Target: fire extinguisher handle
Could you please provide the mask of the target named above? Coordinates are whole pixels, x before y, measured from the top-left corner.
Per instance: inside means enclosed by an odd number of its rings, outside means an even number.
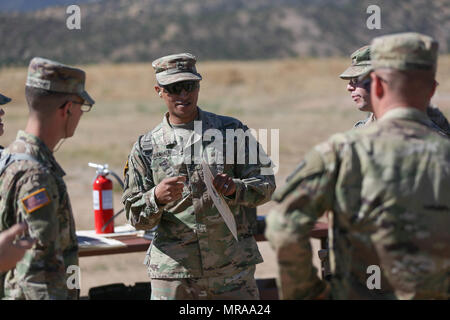
[[[97,174],[103,175],[105,176],[109,174],[111,174],[117,181],[122,188],[123,190],[124,188],[124,184],[121,178],[114,172],[108,168],[108,164],[106,164],[102,165],[89,162],[88,165],[89,166],[97,169]]]

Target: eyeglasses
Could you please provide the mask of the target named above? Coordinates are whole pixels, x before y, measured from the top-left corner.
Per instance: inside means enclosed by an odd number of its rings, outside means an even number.
[[[197,81],[183,81],[181,82],[177,82],[172,84],[166,85],[161,85],[162,88],[166,90],[169,94],[173,94],[178,95],[184,90],[189,93],[199,88],[199,82]]]
[[[354,78],[350,78],[349,81],[349,86],[350,84],[353,88],[354,87],[358,85],[364,87],[370,84],[371,80],[370,78],[362,81],[357,80],[360,78],[356,77]]]
[[[350,78],[349,81],[349,85],[353,87],[355,87],[358,82],[358,78]]]
[[[70,101],[70,100],[67,102],[71,102],[75,104],[80,104],[81,106],[81,111],[84,112],[89,112],[91,110],[92,106],[93,105],[87,104],[83,101],[84,102],[74,101]]]

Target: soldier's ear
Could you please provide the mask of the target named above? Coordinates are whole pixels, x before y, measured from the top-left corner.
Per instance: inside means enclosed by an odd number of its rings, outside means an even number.
[[[72,102],[68,101],[67,101],[58,109],[58,113],[59,111],[61,117],[65,118],[65,117],[70,115],[71,114],[70,109],[72,105]]]
[[[374,93],[376,97],[379,98],[383,97],[385,93],[384,90],[382,83],[382,81],[373,71],[370,76],[371,76],[371,93],[373,90],[373,95]]]
[[[433,97],[437,88],[437,86],[440,84],[435,80],[434,80],[431,90],[429,98],[430,100]]]
[[[154,87],[157,94],[161,97],[162,97],[162,88],[158,86],[156,86]]]

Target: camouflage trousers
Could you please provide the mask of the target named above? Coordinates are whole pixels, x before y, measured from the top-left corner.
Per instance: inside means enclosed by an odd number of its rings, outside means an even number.
[[[254,275],[256,267],[252,266],[245,269],[241,269],[231,274],[226,276],[203,278],[160,279],[151,279],[151,300],[259,300],[259,292]]]

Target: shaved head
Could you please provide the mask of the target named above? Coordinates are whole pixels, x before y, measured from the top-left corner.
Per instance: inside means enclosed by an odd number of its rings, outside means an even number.
[[[402,70],[386,68],[380,68],[372,72],[370,76],[372,80],[371,89],[371,100],[374,113],[378,119],[388,110],[400,106],[410,107],[418,109],[425,112],[435,91],[437,84],[435,80],[435,72],[431,70],[410,70],[406,71]]]
[[[436,84],[434,72],[429,70],[411,70],[405,71],[385,68],[376,70],[375,73],[387,82],[387,87],[390,93],[391,94],[397,97],[408,100],[414,100],[425,101],[429,100],[434,90]]]
[[[75,99],[76,95],[71,94],[54,92],[32,87],[26,86],[25,89],[25,94],[29,109],[30,114],[44,120],[46,118],[56,111],[59,107],[63,106],[67,101]]]

